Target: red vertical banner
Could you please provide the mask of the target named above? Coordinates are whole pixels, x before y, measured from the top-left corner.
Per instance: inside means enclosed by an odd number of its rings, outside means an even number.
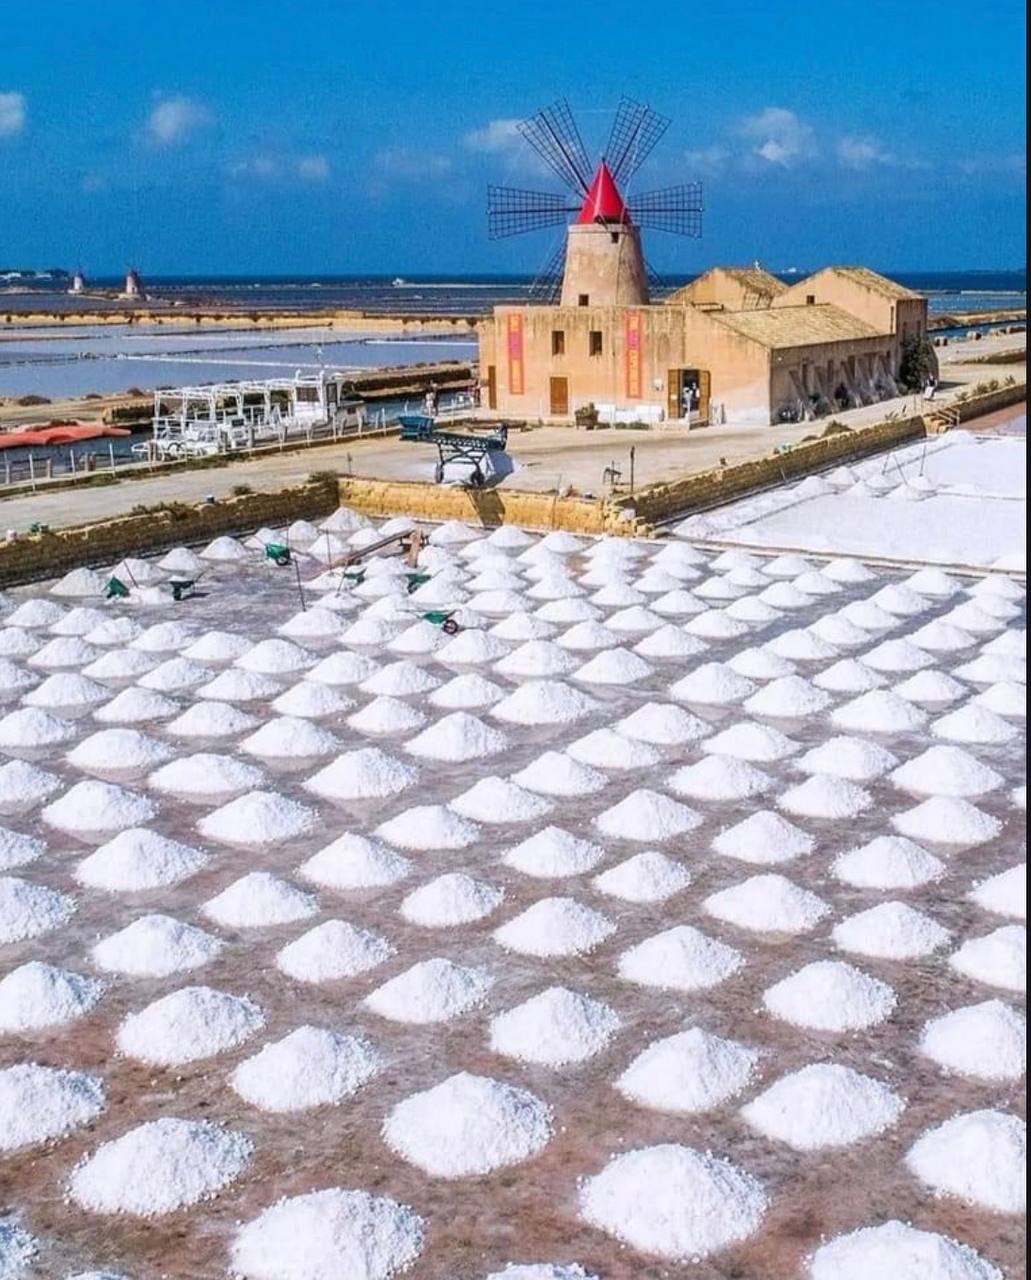
[[[626,384],[625,393],[628,400],[641,399],[642,389],[641,313],[637,311],[628,311],[625,315],[624,328]]]
[[[510,313],[507,318],[507,346],[509,394],[514,395],[523,395],[525,388],[523,316],[517,313]]]

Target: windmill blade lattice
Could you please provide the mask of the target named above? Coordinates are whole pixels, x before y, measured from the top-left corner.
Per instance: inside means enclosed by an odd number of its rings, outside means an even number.
[[[539,274],[535,277],[528,294],[530,301],[545,304],[556,304],[560,298],[566,258],[566,243],[564,235],[561,242]]]
[[[567,102],[562,100],[550,106],[540,109],[537,113],[517,126],[518,130],[543,161],[569,188],[583,197],[588,190],[591,168],[581,137]]]
[[[638,170],[670,125],[670,119],[660,115],[647,106],[623,96],[618,109],[604,154],[604,158],[617,185],[622,186]]]
[[[702,187],[700,183],[684,184],[632,195],[626,201],[631,218],[639,227],[654,229],[691,237],[701,237],[703,207],[702,202]]]
[[[487,213],[489,238],[493,240],[565,223],[570,213],[576,212],[579,207],[568,195],[492,185],[488,187]]]

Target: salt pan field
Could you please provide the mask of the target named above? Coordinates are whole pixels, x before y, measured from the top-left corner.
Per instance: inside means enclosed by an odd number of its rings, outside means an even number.
[[[880,460],[689,519],[655,543],[443,525],[428,527],[413,594],[398,557],[374,556],[356,585],[325,565],[377,533],[354,512],[132,562],[128,600],[103,600],[104,565],[5,594],[0,624],[0,1278],[239,1277],[245,1280],[659,1280],[997,1280],[1021,1275],[1025,1221],[1025,629],[1022,479],[1010,443],[951,434],[876,483]],[[264,560],[263,539],[292,544],[300,575]],[[174,604],[166,583],[171,571],[198,574],[197,594]]]

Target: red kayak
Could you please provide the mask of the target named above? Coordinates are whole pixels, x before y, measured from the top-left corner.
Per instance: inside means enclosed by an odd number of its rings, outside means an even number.
[[[17,428],[0,432],[0,449],[33,446],[63,445],[96,439],[132,435],[129,429],[108,426],[101,423],[83,423],[45,426],[30,428]]]

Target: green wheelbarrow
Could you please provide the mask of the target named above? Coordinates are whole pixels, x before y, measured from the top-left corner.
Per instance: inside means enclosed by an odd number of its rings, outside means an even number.
[[[289,547],[283,544],[273,543],[265,543],[264,550],[264,558],[271,561],[279,567],[288,567],[292,562],[292,555]]]
[[[458,633],[460,629],[458,622],[453,618],[454,611],[433,610],[422,614],[421,619],[441,628],[445,634],[454,635]]]
[[[105,585],[104,592],[106,599],[127,598],[130,593],[129,588],[117,576],[112,576],[107,581]]]

